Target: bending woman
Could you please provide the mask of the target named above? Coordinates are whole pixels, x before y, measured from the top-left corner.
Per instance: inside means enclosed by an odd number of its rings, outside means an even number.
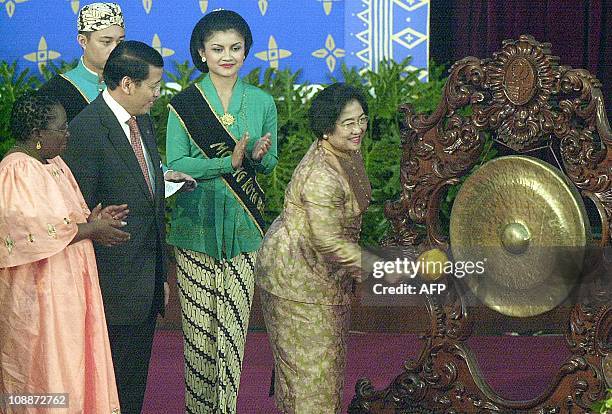
[[[167,160],[170,168],[189,174],[199,182],[195,191],[178,195],[172,218],[169,243],[174,245],[178,268],[177,273],[183,321],[187,413],[235,413],[246,334],[254,287],[253,271],[255,255],[263,237],[263,193],[255,178],[257,172],[269,174],[277,163],[276,140],[277,118],[273,98],[256,87],[244,83],[238,75],[252,44],[252,36],[248,24],[234,11],[220,10],[207,14],[196,24],[191,37],[190,49],[194,65],[206,74],[203,80],[181,92],[171,101],[167,132]]]
[[[350,307],[353,283],[360,281],[363,267],[368,271],[374,258],[358,246],[362,216],[370,203],[371,189],[359,148],[368,126],[367,105],[364,97],[357,89],[343,84],[334,84],[323,90],[314,98],[309,112],[310,126],[317,139],[298,165],[286,190],[283,211],[268,230],[258,256],[256,279],[260,288],[264,317],[274,356],[275,370],[275,394],[277,407],[284,413],[299,414],[324,414],[339,413],[342,405],[347,332],[350,320]]]

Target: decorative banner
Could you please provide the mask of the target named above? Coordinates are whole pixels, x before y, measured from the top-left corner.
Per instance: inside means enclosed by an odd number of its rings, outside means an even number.
[[[429,54],[429,0],[185,0],[177,1],[155,0],[114,0],[122,6],[126,28],[126,39],[146,41],[163,55],[167,69],[173,72],[172,62],[190,61],[189,42],[191,31],[197,21],[206,13],[219,8],[235,10],[247,20],[253,33],[254,43],[242,71],[243,75],[257,67],[302,70],[300,81],[315,83],[328,83],[332,77],[341,78],[341,62],[358,68],[376,70],[383,59],[399,61],[412,55],[411,67],[423,69],[422,78],[426,78]],[[33,73],[40,73],[40,68],[52,60],[57,66],[62,60],[71,61],[81,56],[81,50],[76,41],[76,14],[80,8],[94,0],[0,0],[0,59],[10,62],[17,60],[20,68],[30,67]]]
[[[410,69],[424,69],[421,76],[423,80],[427,75],[429,56],[429,0],[346,0],[345,5],[345,29],[344,38],[346,50],[350,51],[345,60],[348,66],[362,67],[377,71],[379,65],[382,60],[391,59],[401,61],[408,56],[412,57]]]

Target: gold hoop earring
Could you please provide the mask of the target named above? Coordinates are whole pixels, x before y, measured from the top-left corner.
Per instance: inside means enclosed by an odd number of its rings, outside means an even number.
[[[36,145],[36,149],[39,150],[42,148],[42,145],[40,141],[37,141]]]

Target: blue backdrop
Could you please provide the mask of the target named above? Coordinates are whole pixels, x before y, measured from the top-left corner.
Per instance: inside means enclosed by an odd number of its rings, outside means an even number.
[[[426,79],[429,53],[429,0],[115,0],[123,9],[126,27],[126,38],[143,41],[155,47],[164,57],[168,69],[172,70],[171,62],[190,60],[188,47],[191,30],[204,13],[220,8],[235,10],[247,20],[253,32],[254,43],[242,73],[246,73],[256,67],[269,67],[303,69],[301,80],[316,83],[328,83],[331,76],[339,78],[341,62],[363,69],[376,70],[381,59],[390,58],[399,61],[412,55],[411,66],[424,70],[421,77]],[[64,0],[0,0],[0,59],[11,62],[17,59],[20,68],[29,67],[36,73],[40,71],[40,66],[48,62],[72,61],[82,53],[76,41],[76,14],[79,8],[94,1]]]

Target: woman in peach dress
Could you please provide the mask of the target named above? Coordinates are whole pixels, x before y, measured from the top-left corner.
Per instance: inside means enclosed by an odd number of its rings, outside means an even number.
[[[11,127],[16,143],[0,163],[0,311],[0,395],[4,396],[4,407],[0,401],[0,413],[119,413],[119,405],[92,240],[107,245],[115,245],[128,240],[129,234],[119,230],[127,213],[127,206],[97,207],[90,213],[71,171],[59,156],[65,147],[69,136],[65,112],[61,105],[43,96],[32,93],[16,100],[11,115]],[[53,393],[66,394],[51,401],[68,407],[50,410],[48,406],[19,398],[23,394],[46,396]],[[47,403],[47,399],[38,399],[39,403]]]

